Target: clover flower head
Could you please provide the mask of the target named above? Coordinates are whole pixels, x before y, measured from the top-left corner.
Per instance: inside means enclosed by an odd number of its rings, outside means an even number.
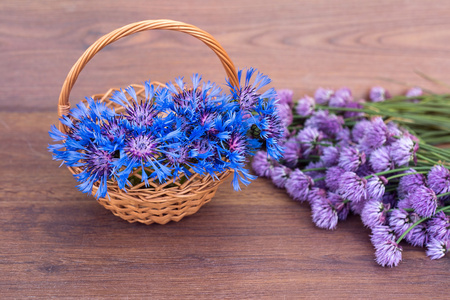
[[[372,102],[382,102],[389,98],[390,98],[390,94],[387,90],[382,87],[378,86],[375,86],[371,88],[369,98]]]
[[[364,152],[361,152],[357,149],[353,147],[345,147],[341,149],[341,152],[339,156],[338,165],[344,169],[345,170],[351,172],[355,172],[358,170],[359,166],[363,165],[366,161],[366,157]]]
[[[439,240],[449,240],[450,238],[450,216],[446,215],[445,213],[441,211],[434,215],[427,223],[427,230],[430,236]]]
[[[450,192],[450,172],[448,169],[441,165],[436,165],[431,168],[427,175],[428,186],[437,194],[447,193]]]
[[[367,193],[366,189],[367,181],[365,178],[361,178],[353,172],[345,172],[340,178],[340,183],[336,193],[340,194],[344,198],[349,200],[355,203],[359,203],[367,199]]]
[[[373,228],[380,225],[384,225],[387,218],[387,213],[389,209],[389,205],[385,205],[385,204],[378,200],[371,200],[366,202],[362,211],[361,215],[361,219],[364,225],[369,228]]]
[[[276,92],[278,96],[279,102],[285,104],[289,105],[289,107],[292,107],[293,103],[293,91],[289,89],[279,89],[281,90],[277,90]]]
[[[315,91],[314,98],[317,104],[322,105],[327,105],[330,100],[330,99],[334,93],[334,91],[333,90],[320,87]]]
[[[382,243],[378,244],[375,248],[376,249],[375,254],[376,258],[376,262],[380,265],[384,267],[393,267],[398,265],[402,259],[402,247],[398,245],[395,241],[387,240]]]
[[[288,194],[296,201],[304,201],[308,199],[308,195],[310,190],[314,185],[313,180],[309,176],[304,174],[301,170],[297,169],[291,172],[289,177],[286,182],[285,186]]]
[[[325,197],[316,196],[318,197],[313,197],[310,201],[312,213],[312,218],[317,227],[326,229],[331,230],[336,229],[339,218],[338,219],[338,214],[333,204]]]
[[[450,240],[442,240],[434,238],[432,238],[427,244],[427,249],[426,253],[428,257],[433,260],[439,259],[443,257],[449,251],[450,247]]]
[[[315,105],[315,101],[312,97],[306,96],[304,96],[304,97],[298,100],[296,105],[295,107],[296,113],[300,116],[306,117],[312,115],[313,111],[314,113]]]
[[[425,186],[421,185],[414,189],[414,192],[410,196],[410,202],[413,209],[422,217],[430,217],[434,215],[438,205],[437,197],[433,190]]]

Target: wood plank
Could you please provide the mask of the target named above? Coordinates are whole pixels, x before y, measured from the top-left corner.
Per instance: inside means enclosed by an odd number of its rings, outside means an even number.
[[[422,79],[413,72],[417,70],[450,83],[449,54],[450,3],[443,1],[391,1],[365,2],[353,0],[338,1],[229,1],[223,2],[181,1],[20,1],[6,0],[0,2],[0,93],[0,270],[0,298],[127,298],[252,298],[256,299],[339,298],[385,298],[391,294],[399,298],[447,298],[446,282],[450,274],[449,257],[430,262],[423,249],[404,245],[404,261],[395,269],[380,268],[375,262],[367,230],[356,216],[338,225],[337,231],[320,230],[312,224],[309,206],[295,202],[265,179],[258,179],[239,193],[233,192],[229,181],[223,184],[212,201],[195,214],[176,223],[153,225],[130,224],[114,216],[89,197],[78,192],[71,174],[52,159],[46,148],[50,141],[47,132],[56,119],[56,103],[62,83],[70,67],[88,46],[103,34],[128,23],[145,19],[170,18],[194,24],[210,32],[223,44],[238,67],[253,66],[270,75],[276,88],[292,88],[297,99],[321,86],[352,88],[357,97],[364,95],[372,85],[383,84],[396,94],[406,88],[398,83],[388,83],[376,78],[385,77],[439,91],[446,90]],[[164,81],[198,72],[208,79],[222,83],[225,75],[216,57],[204,45],[192,38],[177,33],[149,32],[122,40],[104,50],[94,58],[82,73],[73,91],[72,104],[85,96],[149,79]]]

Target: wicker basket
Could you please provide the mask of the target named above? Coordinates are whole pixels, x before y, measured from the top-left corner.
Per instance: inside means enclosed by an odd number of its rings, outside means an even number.
[[[116,181],[108,181],[108,193],[110,198],[98,198],[99,203],[114,214],[131,223],[136,222],[147,224],[155,223],[164,224],[170,221],[178,221],[184,217],[193,214],[199,210],[201,206],[209,202],[215,194],[219,185],[230,175],[230,170],[216,175],[220,180],[214,179],[209,175],[203,176],[195,174],[183,183],[170,180],[163,184],[151,181],[148,187],[144,187],[144,182],[125,191],[120,190]],[[103,48],[109,44],[121,38],[138,32],[155,29],[162,29],[183,32],[195,37],[203,42],[217,54],[224,68],[231,84],[238,86],[238,79],[235,67],[225,51],[211,35],[192,25],[170,20],[147,20],[128,25],[110,32],[99,39],[87,49],[74,65],[67,76],[60,93],[58,109],[60,116],[68,114],[70,109],[69,96],[72,88],[76,81],[79,74],[92,57]],[[107,93],[94,95],[93,98],[106,103],[108,107],[117,108],[116,104],[108,100],[116,89],[110,89]],[[138,96],[144,94],[144,87],[140,85],[133,85],[137,92]],[[82,169],[71,167],[68,169],[74,174],[80,173]],[[67,128],[60,123],[59,127],[62,132],[67,132]],[[93,192],[97,192],[98,184],[94,184]],[[135,172],[135,176],[140,176]]]

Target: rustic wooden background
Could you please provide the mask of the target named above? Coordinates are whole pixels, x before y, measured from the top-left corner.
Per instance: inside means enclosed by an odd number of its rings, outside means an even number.
[[[276,88],[292,88],[298,98],[320,86],[335,88],[348,85],[357,97],[364,96],[372,85],[384,85],[394,93],[403,92],[407,86],[419,85],[437,91],[445,91],[444,87],[435,85],[417,75],[417,70],[450,84],[450,1],[360,1],[356,0],[334,1],[235,1],[41,1],[1,0],[0,6],[0,298],[50,297],[95,298],[239,298],[328,298],[448,298],[449,258],[431,262],[420,248],[404,247],[404,261],[395,269],[380,268],[375,262],[368,234],[357,217],[352,217],[332,232],[315,228],[311,221],[309,207],[292,201],[267,180],[259,179],[239,193],[233,192],[228,182],[222,186],[213,201],[191,217],[164,226],[129,224],[114,216],[75,188],[75,181],[66,169],[58,167],[47,151],[49,125],[56,121],[56,103],[62,83],[71,66],[87,47],[102,35],[125,24],[146,19],[169,18],[194,24],[214,35],[222,44],[239,68],[253,66],[270,75]],[[216,57],[201,42],[178,33],[154,31],[139,34],[109,46],[93,59],[81,75],[72,94],[72,102],[115,86],[121,87],[149,79],[164,81],[198,72],[215,82],[223,82],[225,75]]]

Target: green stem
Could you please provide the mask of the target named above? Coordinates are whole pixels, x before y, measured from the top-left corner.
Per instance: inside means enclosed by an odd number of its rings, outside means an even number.
[[[445,193],[437,195],[437,198],[443,197],[449,195],[450,195],[450,192],[446,192],[448,193]]]
[[[425,174],[429,172],[427,171],[421,171],[419,172],[415,172],[405,173],[394,175],[385,179],[388,181],[391,181],[389,180],[393,179],[409,175],[420,174]]]
[[[418,153],[416,153],[416,156],[419,158],[429,162],[433,164],[434,165],[439,164],[439,163],[430,159],[425,156]]]
[[[402,168],[391,170],[386,171],[373,174],[369,175],[363,178],[368,179],[373,176],[377,176],[384,175],[397,172],[404,171],[412,169],[419,170],[430,170],[430,167],[406,167]]]
[[[426,220],[430,219],[430,217],[424,217],[416,222],[411,226],[397,239],[396,243],[399,244],[404,237],[416,226]],[[447,207],[442,207],[436,210],[435,213],[435,214],[441,211],[445,211],[450,209],[450,206],[445,206]]]
[[[324,167],[320,167],[322,168],[315,168],[300,170],[303,172],[318,171],[323,171],[328,169]]]
[[[324,180],[327,178],[325,177],[319,177],[321,178],[317,178],[313,180],[315,182],[319,181]]]

